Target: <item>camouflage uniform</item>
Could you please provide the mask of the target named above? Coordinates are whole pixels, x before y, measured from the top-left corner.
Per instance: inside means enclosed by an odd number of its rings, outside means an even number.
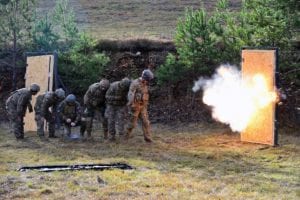
[[[135,128],[137,124],[137,120],[140,118],[142,121],[142,125],[144,137],[145,141],[150,142],[152,141],[151,137],[150,128],[150,121],[149,123],[147,108],[149,97],[147,82],[142,79],[143,78],[139,78],[132,81],[128,94],[128,101],[130,120],[129,124],[127,128],[127,132],[126,136],[128,139],[131,135],[133,128]]]
[[[23,139],[24,137],[24,119],[23,119],[26,113],[26,109],[28,108],[29,112],[32,112],[32,107],[31,103],[32,95],[33,95],[30,89],[24,88],[23,88],[13,92],[11,96],[7,99],[6,103],[6,107],[11,124],[16,138],[19,139]]]
[[[85,136],[84,135],[85,130],[87,132],[87,136],[90,137],[91,136],[93,119],[95,115],[95,111],[99,111],[101,115],[102,119],[102,125],[104,133],[104,137],[107,138],[108,132],[108,122],[106,117],[105,116],[105,111],[106,107],[105,102],[105,94],[109,86],[109,81],[104,79],[99,82],[100,83],[95,83],[90,86],[84,96],[84,103],[85,109],[83,115],[84,115],[84,119],[82,120],[81,131],[80,129],[81,135],[81,136]]]
[[[75,102],[71,104],[66,101],[66,99],[60,103],[58,107],[57,111],[64,125],[65,129],[65,134],[68,136],[72,135],[71,134],[71,123],[73,123],[77,125],[80,121],[81,113],[81,109],[80,105],[76,100]],[[70,121],[72,122],[67,122],[68,119],[72,120]]]
[[[44,136],[44,120],[42,118],[41,114],[42,110],[42,106],[43,100],[45,96],[45,94],[43,94],[39,95],[36,99],[36,102],[34,107],[35,115],[35,119],[37,127],[37,132],[38,136]]]
[[[130,84],[130,80],[128,78],[124,78],[123,80],[112,83],[106,93],[106,100],[107,106],[106,110],[105,115],[108,120],[108,131],[111,136],[111,140],[115,140],[116,131],[117,131],[119,135],[124,135],[125,111],[126,113],[127,107],[126,108],[127,100],[127,96]]]
[[[56,96],[55,92],[50,91],[45,94],[39,95],[37,98],[36,103],[34,108],[35,110],[35,118],[37,125],[37,131],[39,136],[44,136],[44,118],[47,122],[49,127],[49,137],[55,137],[55,117],[58,104],[61,102],[61,99]],[[51,108],[51,111],[48,109]]]

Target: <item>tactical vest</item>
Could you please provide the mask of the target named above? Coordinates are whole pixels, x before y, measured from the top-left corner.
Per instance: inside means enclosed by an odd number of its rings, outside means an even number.
[[[112,83],[106,93],[106,96],[105,94],[107,104],[113,105],[120,106],[126,105],[127,101],[127,97],[128,89],[130,88],[124,88],[120,86],[121,81],[117,81],[117,82]]]
[[[148,86],[145,84],[139,79],[137,79],[135,83],[136,88],[134,100],[136,102],[147,102],[149,99]]]
[[[84,96],[84,104],[87,105],[100,105],[105,103],[105,95],[106,91],[101,90],[101,86],[100,83],[95,83],[91,85],[88,90]]]

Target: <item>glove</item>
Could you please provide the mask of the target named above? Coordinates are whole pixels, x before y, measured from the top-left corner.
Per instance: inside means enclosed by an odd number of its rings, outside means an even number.
[[[67,123],[71,123],[71,119],[69,118],[67,119],[66,120]]]
[[[76,124],[73,122],[71,122],[71,126],[74,127]]]

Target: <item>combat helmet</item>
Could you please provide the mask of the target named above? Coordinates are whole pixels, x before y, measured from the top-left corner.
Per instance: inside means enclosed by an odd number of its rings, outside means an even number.
[[[65,99],[67,103],[71,104],[75,103],[76,99],[75,95],[71,94],[70,94],[65,98],[67,99]]]
[[[57,97],[57,98],[62,99],[66,98],[65,97],[65,91],[63,89],[59,88],[60,89],[56,89],[55,92],[54,92]]]
[[[120,87],[125,88],[129,88],[130,84],[131,84],[131,80],[128,78],[127,77],[123,78],[120,82]]]
[[[110,85],[109,80],[105,79],[102,79],[99,83],[100,86],[102,90],[107,90],[108,89]]]
[[[146,69],[142,72],[142,76],[141,76],[143,80],[149,81],[153,79],[154,77],[153,73],[148,69]]]
[[[30,85],[30,90],[33,94],[37,94],[40,90],[40,86],[38,84],[34,83]]]

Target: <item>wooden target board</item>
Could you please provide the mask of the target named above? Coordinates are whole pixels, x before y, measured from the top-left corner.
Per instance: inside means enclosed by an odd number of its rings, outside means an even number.
[[[54,56],[52,55],[41,55],[39,56],[28,56],[27,59],[27,67],[25,77],[26,81],[25,82],[26,87],[29,88],[32,83],[37,83],[40,87],[40,91],[37,95],[33,96],[32,97],[31,105],[34,107],[36,101],[36,97],[40,94],[41,94],[47,91],[52,91],[53,85],[53,80],[54,60]],[[34,112],[30,113],[29,114],[28,109],[24,120],[25,124],[24,127],[24,131],[36,131],[37,129],[36,123],[35,120]]]
[[[257,74],[261,74],[265,77],[267,86],[269,91],[275,91],[275,74],[277,62],[277,49],[268,50],[264,50],[258,49],[259,50],[251,49],[243,49],[242,52],[242,77],[252,77]],[[256,143],[272,145],[277,145],[277,133],[275,129],[275,102],[269,104],[265,107],[261,109],[256,113],[255,117],[251,120],[247,127],[241,134],[241,141]]]

